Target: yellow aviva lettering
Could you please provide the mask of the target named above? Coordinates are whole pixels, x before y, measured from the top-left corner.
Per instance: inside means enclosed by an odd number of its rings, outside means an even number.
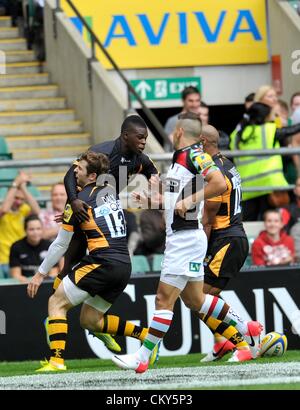
[[[162,41],[170,23],[171,19],[176,20],[178,27],[178,40],[181,45],[189,44],[189,24],[196,23],[199,28],[199,35],[202,35],[207,43],[217,43],[221,34],[229,20],[233,23],[228,40],[230,43],[234,43],[240,35],[249,34],[253,40],[258,42],[263,40],[263,39],[251,10],[248,9],[236,10],[236,15],[234,19],[229,19],[228,10],[221,10],[216,20],[211,21],[203,11],[167,13],[162,14],[161,18],[158,25],[151,22],[151,18],[146,14],[136,14],[134,17],[134,23],[140,25],[148,41],[151,46],[159,46]],[[112,20],[110,25],[103,46],[108,47],[114,42],[121,39],[127,41],[128,45],[132,47],[137,46],[139,41],[134,31],[134,27],[130,25],[130,22],[127,15],[122,14],[117,14],[112,16]]]

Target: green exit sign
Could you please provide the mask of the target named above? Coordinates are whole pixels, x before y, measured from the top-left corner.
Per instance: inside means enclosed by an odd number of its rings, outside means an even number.
[[[161,78],[149,79],[131,80],[130,82],[133,87],[143,100],[149,101],[153,101],[174,100],[181,99],[181,93],[185,87],[192,86],[196,87],[201,93],[201,77],[182,77],[180,78]],[[134,96],[131,93],[131,99],[136,100]]]

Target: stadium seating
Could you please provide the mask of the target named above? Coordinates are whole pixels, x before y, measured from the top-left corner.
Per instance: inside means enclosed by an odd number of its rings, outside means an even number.
[[[40,191],[34,186],[30,185],[29,184],[27,188],[30,193],[36,198],[40,197]],[[0,182],[0,201],[4,201],[3,200],[6,195],[8,188],[9,187],[3,186],[1,186],[1,180]]]
[[[264,222],[262,221],[254,221],[252,222],[244,222],[243,224],[248,240],[250,248],[250,254],[251,252],[251,247],[255,239],[258,237],[259,233],[265,229],[264,226]]]
[[[0,136],[0,153],[8,153],[8,147],[7,145],[4,137]]]
[[[132,266],[132,274],[137,274],[149,272],[151,271],[150,265],[146,257],[142,255],[134,255],[131,260]]]
[[[9,187],[12,183],[18,174],[18,170],[15,168],[4,168],[0,169],[0,187]]]
[[[5,187],[10,186],[13,181],[17,175],[19,171],[15,168],[1,168],[0,171],[0,187]],[[0,160],[11,160],[13,155],[9,152],[8,147],[6,141],[4,137],[0,136]]]
[[[248,268],[252,266],[251,248],[254,241],[258,236],[260,232],[264,230],[264,222],[262,221],[252,221],[250,222],[244,222],[243,225],[248,239],[249,245],[249,254],[244,264],[243,268]]]
[[[0,136],[0,160],[11,160],[12,158],[12,153],[9,152],[7,144],[4,137]]]
[[[20,284],[20,281],[16,279],[12,278],[2,278],[0,275],[0,285],[4,284],[5,285],[16,284]]]
[[[155,254],[153,255],[152,264],[152,271],[156,272],[160,272],[161,271],[161,267],[163,258],[163,254]]]

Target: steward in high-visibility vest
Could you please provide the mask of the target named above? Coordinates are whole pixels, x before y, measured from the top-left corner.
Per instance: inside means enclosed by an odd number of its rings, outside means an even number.
[[[286,187],[288,184],[284,176],[283,171],[282,159],[281,155],[273,155],[271,156],[257,156],[235,157],[234,162],[242,180],[242,188],[251,187]],[[262,125],[249,125],[244,128],[240,136],[236,130],[231,135],[230,150],[251,150],[274,149],[280,148],[280,144],[276,138],[276,124],[272,122],[267,122]],[[243,201],[271,193],[273,191],[265,191],[247,192],[243,191]]]

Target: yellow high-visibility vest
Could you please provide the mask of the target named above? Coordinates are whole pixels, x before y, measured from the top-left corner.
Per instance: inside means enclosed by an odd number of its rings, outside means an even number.
[[[282,157],[279,155],[274,155],[272,156],[259,156],[235,157],[234,162],[242,180],[242,188],[259,186],[260,187],[274,186],[275,187],[284,187],[288,185],[283,173]],[[247,142],[240,141],[239,146],[237,146],[237,131],[234,131],[231,135],[230,150],[251,150],[274,149],[280,148],[278,140],[273,147],[276,130],[276,124],[270,122],[262,125],[248,126],[244,129],[242,135],[243,139],[246,139],[251,135]],[[243,192],[243,200],[247,200],[267,194],[273,191],[258,191],[254,192]]]

